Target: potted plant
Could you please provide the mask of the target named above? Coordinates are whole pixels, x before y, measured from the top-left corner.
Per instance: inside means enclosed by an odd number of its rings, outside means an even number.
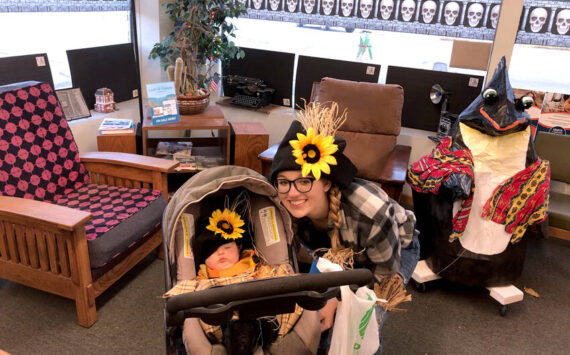
[[[175,28],[163,41],[155,44],[148,57],[152,59],[160,58],[160,64],[168,73],[170,80],[175,82],[180,112],[184,114],[198,113],[206,109],[209,103],[209,90],[211,81],[219,78],[214,79],[213,69],[220,60],[224,61],[233,58],[242,58],[245,53],[233,44],[229,37],[235,37],[233,25],[225,20],[229,18],[236,18],[247,11],[245,6],[234,0],[176,0],[163,4],[166,8],[166,13],[173,22]]]

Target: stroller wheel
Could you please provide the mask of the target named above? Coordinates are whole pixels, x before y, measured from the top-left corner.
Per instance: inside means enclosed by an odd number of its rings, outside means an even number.
[[[421,283],[414,280],[413,281],[414,285],[418,292],[423,293],[426,291],[426,285],[425,283]]]
[[[500,305],[499,310],[500,315],[504,317],[505,316],[506,316],[508,309],[508,305]]]

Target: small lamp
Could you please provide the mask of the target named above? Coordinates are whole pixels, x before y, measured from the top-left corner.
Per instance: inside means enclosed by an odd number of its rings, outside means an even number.
[[[441,103],[440,119],[439,122],[437,136],[435,137],[428,137],[436,142],[439,142],[442,138],[451,134],[452,125],[456,119],[450,113],[449,115],[447,110],[450,93],[444,90],[440,84],[434,84],[431,88],[429,93],[429,97],[433,104],[437,105]]]

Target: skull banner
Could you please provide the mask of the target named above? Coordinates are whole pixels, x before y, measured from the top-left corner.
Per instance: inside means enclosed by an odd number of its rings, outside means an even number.
[[[444,6],[442,18],[441,23],[447,25],[457,25],[461,14],[462,7],[459,3],[455,1],[446,2]]]
[[[414,21],[414,16],[416,8],[416,2],[412,0],[403,0],[400,7],[400,16],[399,20],[407,22],[411,22]]]
[[[373,0],[360,0],[358,10],[358,17],[366,19],[373,18],[374,14],[375,5],[375,1]]]
[[[287,11],[293,13],[293,12],[297,12],[298,8],[299,0],[286,0],[286,3]]]
[[[394,0],[381,0],[380,2],[378,14],[378,18],[384,20],[390,20],[394,18]]]
[[[435,18],[436,18],[438,11],[438,3],[432,0],[427,0],[422,3],[421,10],[421,17],[420,22],[427,23],[425,24],[433,23]]]
[[[340,7],[340,15],[343,17],[348,17],[352,16],[354,8],[354,0],[341,0]]]
[[[443,36],[488,40],[492,38],[497,27],[501,10],[501,1],[497,0],[231,0],[250,9],[250,13],[242,16],[264,20],[294,22],[302,24],[309,23],[331,26],[340,26],[346,29],[363,28],[372,28],[385,31],[420,33]],[[548,46],[570,48],[570,8],[567,0],[543,0],[539,1],[525,0],[521,15],[521,24],[515,42],[529,44],[542,43]],[[274,12],[283,12],[285,16],[276,16]]]
[[[483,24],[482,20],[485,12],[485,6],[480,3],[470,3],[467,8],[467,10],[465,14],[464,25],[470,27],[474,28],[479,27]]]
[[[491,28],[496,29],[498,23],[501,5],[500,4],[496,4],[491,7],[490,15],[489,13],[487,23],[487,28]]]
[[[549,13],[550,9],[548,9],[541,7],[534,7],[530,12],[527,20],[527,24],[526,28],[527,32],[542,33],[546,32],[547,28],[546,24],[549,17]]]
[[[303,8],[303,12],[307,14],[311,14],[316,13],[316,0],[303,0],[302,4]]]
[[[570,35],[570,9],[561,9],[557,14],[555,18],[555,25],[553,29],[553,33],[556,33],[560,35]]]
[[[269,4],[268,5],[269,10],[272,11],[281,11],[282,9],[282,1],[280,0],[268,0]]]
[[[251,0],[251,8],[252,8],[256,10],[260,10],[265,9],[265,0]]]
[[[321,0],[320,14],[328,16],[336,15],[336,0]]]

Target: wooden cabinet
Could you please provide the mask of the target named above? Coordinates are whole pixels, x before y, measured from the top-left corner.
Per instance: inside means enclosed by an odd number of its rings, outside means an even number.
[[[129,153],[136,154],[136,136],[133,132],[129,134],[109,134],[105,135],[101,134],[98,134],[97,139],[97,143],[98,151],[117,152]]]
[[[261,162],[258,158],[258,155],[267,149],[269,140],[269,135],[262,124],[258,122],[231,122],[230,124],[232,128],[232,138],[233,142],[232,147],[233,154],[232,155],[234,165],[246,167],[256,171],[261,174],[262,172],[262,166]]]
[[[211,158],[222,158],[225,164],[230,164],[230,127],[220,108],[215,105],[210,105],[205,111],[199,114],[191,115],[180,115],[180,121],[153,126],[152,121],[149,115],[145,115],[143,122],[142,135],[143,155],[153,155],[157,145],[160,141],[170,142],[179,141],[190,141],[193,143],[192,152],[192,156],[197,156]],[[151,131],[174,131],[189,131],[193,133],[197,131],[203,131],[207,132],[197,137],[180,137],[174,138],[160,137],[160,133],[154,133],[149,137]],[[182,172],[194,172],[191,170],[185,170]]]

